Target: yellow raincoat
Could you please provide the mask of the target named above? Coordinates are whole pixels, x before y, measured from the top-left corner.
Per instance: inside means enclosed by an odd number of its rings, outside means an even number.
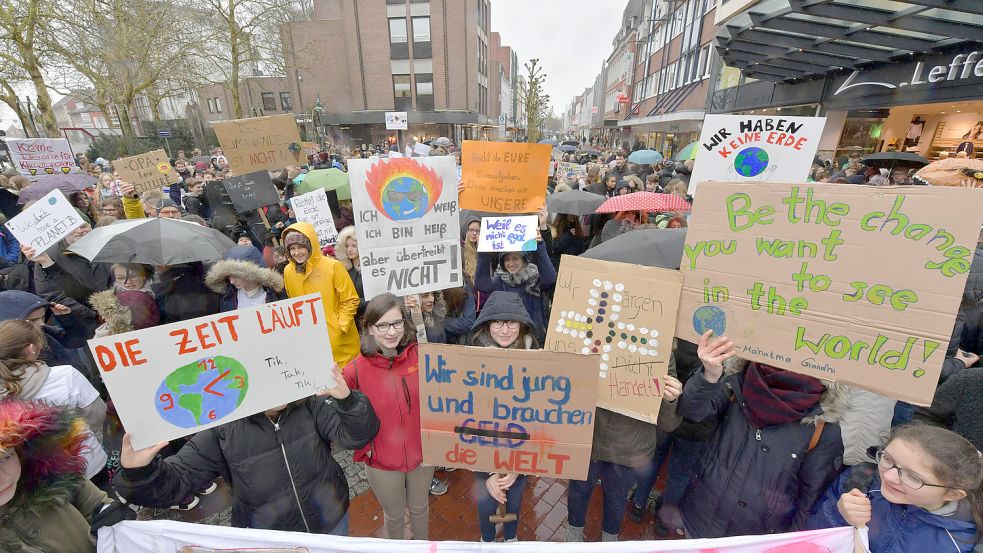
[[[359,352],[359,336],[354,319],[360,300],[353,283],[344,266],[334,258],[323,256],[318,246],[319,242],[315,229],[310,223],[300,222],[292,225],[283,232],[283,239],[291,232],[299,232],[306,236],[312,247],[310,258],[306,264],[306,272],[299,273],[295,262],[291,258],[284,272],[285,287],[289,297],[298,297],[317,292],[321,293],[334,361],[343,367],[356,357]]]

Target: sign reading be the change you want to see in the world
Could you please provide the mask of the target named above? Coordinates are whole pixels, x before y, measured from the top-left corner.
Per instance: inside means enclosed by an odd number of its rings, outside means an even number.
[[[685,280],[677,324],[677,335],[694,342],[706,330],[733,339],[740,357],[818,377],[851,383],[894,398],[926,406],[931,403],[983,221],[983,195],[979,190],[942,187],[883,187],[824,185],[707,183],[701,186],[686,239],[682,264]]]

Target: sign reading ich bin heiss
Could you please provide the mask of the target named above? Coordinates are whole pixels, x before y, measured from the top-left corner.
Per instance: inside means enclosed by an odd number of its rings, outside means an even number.
[[[363,286],[366,300],[387,291],[399,296],[462,286],[463,281],[460,251],[460,225],[458,213],[457,176],[454,159],[448,155],[423,158],[393,158],[353,159],[348,162],[356,231],[361,261]]]

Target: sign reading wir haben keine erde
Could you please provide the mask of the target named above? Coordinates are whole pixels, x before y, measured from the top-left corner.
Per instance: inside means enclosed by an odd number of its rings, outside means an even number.
[[[731,115],[706,115],[698,145],[689,191],[692,195],[702,181],[742,182],[805,182],[819,143],[825,123],[825,117],[798,117]]]
[[[462,286],[456,166],[452,156],[438,156],[425,158],[397,158],[353,159],[348,162],[356,231],[361,259],[361,273],[366,300],[387,291],[400,296]]]
[[[887,396],[926,406],[932,401],[983,221],[983,194],[980,190],[943,187],[881,187],[828,185],[706,183],[701,186],[688,231],[681,268],[685,276],[676,331],[684,339],[694,341],[707,330],[733,339],[740,357],[817,377],[855,384]]]

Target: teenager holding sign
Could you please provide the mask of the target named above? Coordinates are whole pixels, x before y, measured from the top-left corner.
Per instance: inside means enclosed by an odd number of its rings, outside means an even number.
[[[365,464],[369,484],[383,508],[387,538],[404,539],[405,513],[408,507],[411,531],[415,540],[428,540],[429,524],[429,497],[435,467],[423,466],[418,368],[418,346],[416,340],[416,329],[403,305],[404,301],[391,294],[382,294],[372,299],[366,306],[361,343],[361,352],[344,370],[345,379],[351,389],[363,391],[381,417],[379,431],[375,438],[354,453],[354,460]]]
[[[176,454],[165,459],[157,455],[167,442],[134,451],[128,432],[123,439],[120,463],[123,468],[114,478],[114,488],[129,502],[152,507],[170,507],[206,487],[222,475],[233,490],[232,525],[238,527],[344,535],[348,534],[349,491],[345,473],[331,455],[332,442],[345,449],[361,448],[374,437],[379,427],[378,417],[364,394],[350,391],[335,365],[335,387],[319,395],[300,400],[197,433]]]
[[[682,517],[688,537],[703,538],[786,532],[803,528],[812,506],[834,479],[842,465],[843,445],[838,421],[845,406],[845,396],[836,384],[823,382],[812,377],[751,362],[745,370],[725,371],[725,362],[736,354],[733,342],[726,337],[712,338],[709,331],[700,338],[698,353],[704,369],[688,379],[678,405],[678,414],[692,421],[718,420],[719,424],[703,466],[687,489],[682,502]],[[734,369],[737,364],[728,363],[728,369]]]

